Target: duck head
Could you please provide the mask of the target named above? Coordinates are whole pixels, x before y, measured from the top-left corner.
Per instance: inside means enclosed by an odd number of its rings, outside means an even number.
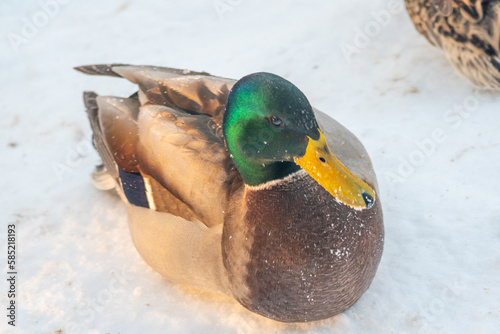
[[[257,186],[273,180],[279,180],[297,171],[302,168],[338,201],[355,209],[360,210],[371,207],[375,200],[375,192],[371,187],[352,173],[333,155],[317,122],[312,108],[304,94],[292,83],[276,75],[269,73],[254,73],[239,80],[233,87],[229,95],[223,121],[223,130],[229,152],[245,183],[251,186]]]

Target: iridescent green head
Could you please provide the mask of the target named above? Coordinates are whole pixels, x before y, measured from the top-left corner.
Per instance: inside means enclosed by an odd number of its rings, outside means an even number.
[[[319,138],[318,126],[312,108],[304,94],[290,82],[276,75],[269,73],[256,73],[244,77],[235,84],[229,95],[224,116],[223,129],[229,151],[232,155],[233,159],[245,182],[250,185],[257,185],[272,180],[284,177],[300,168],[292,159],[296,156],[301,156],[305,154],[308,142],[308,136],[315,139]]]
[[[357,209],[370,208],[375,200],[375,193],[367,184],[355,176],[332,154],[318,125],[312,108],[304,94],[290,82],[276,75],[268,73],[255,73],[242,78],[233,87],[229,95],[223,121],[223,130],[227,146],[233,160],[245,183],[254,186],[273,180],[281,179],[302,168],[340,202]]]

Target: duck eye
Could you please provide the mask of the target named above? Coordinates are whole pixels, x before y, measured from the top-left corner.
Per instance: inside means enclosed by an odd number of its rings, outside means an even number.
[[[284,125],[283,120],[276,116],[271,116],[269,119],[270,124],[274,126],[275,127],[283,127]]]

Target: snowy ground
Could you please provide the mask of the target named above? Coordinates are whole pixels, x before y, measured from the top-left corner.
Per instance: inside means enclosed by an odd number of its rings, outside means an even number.
[[[500,145],[499,96],[478,91],[455,74],[441,53],[416,33],[401,5],[403,0],[299,1],[200,0],[193,1],[127,0],[94,1],[64,0],[22,1],[4,0],[0,2],[0,80],[2,87],[0,130],[1,265],[2,269],[0,333],[257,333],[498,333],[500,322],[500,181],[498,174]],[[81,100],[81,91],[91,89],[103,94],[126,96],[134,91],[131,84],[116,79],[85,76],[72,70],[75,65],[111,62],[149,64],[203,70],[222,76],[237,78],[255,71],[270,71],[289,79],[305,92],[312,104],[343,123],[363,141],[372,158],[379,180],[385,216],[386,245],[382,262],[371,288],[354,307],[341,315],[312,324],[285,325],[254,315],[231,300],[172,285],[149,268],[136,252],[129,236],[124,205],[114,196],[94,190],[88,176],[99,157],[90,147],[90,130]],[[8,223],[17,225],[17,327],[7,326],[7,267],[6,248]],[[360,36],[366,30],[371,36]]]

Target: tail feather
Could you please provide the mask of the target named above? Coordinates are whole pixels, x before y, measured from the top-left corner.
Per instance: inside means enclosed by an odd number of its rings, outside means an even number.
[[[92,181],[95,187],[100,190],[106,191],[114,189],[120,194],[119,185],[117,182],[107,170],[102,163],[101,165],[97,165],[92,173]]]

